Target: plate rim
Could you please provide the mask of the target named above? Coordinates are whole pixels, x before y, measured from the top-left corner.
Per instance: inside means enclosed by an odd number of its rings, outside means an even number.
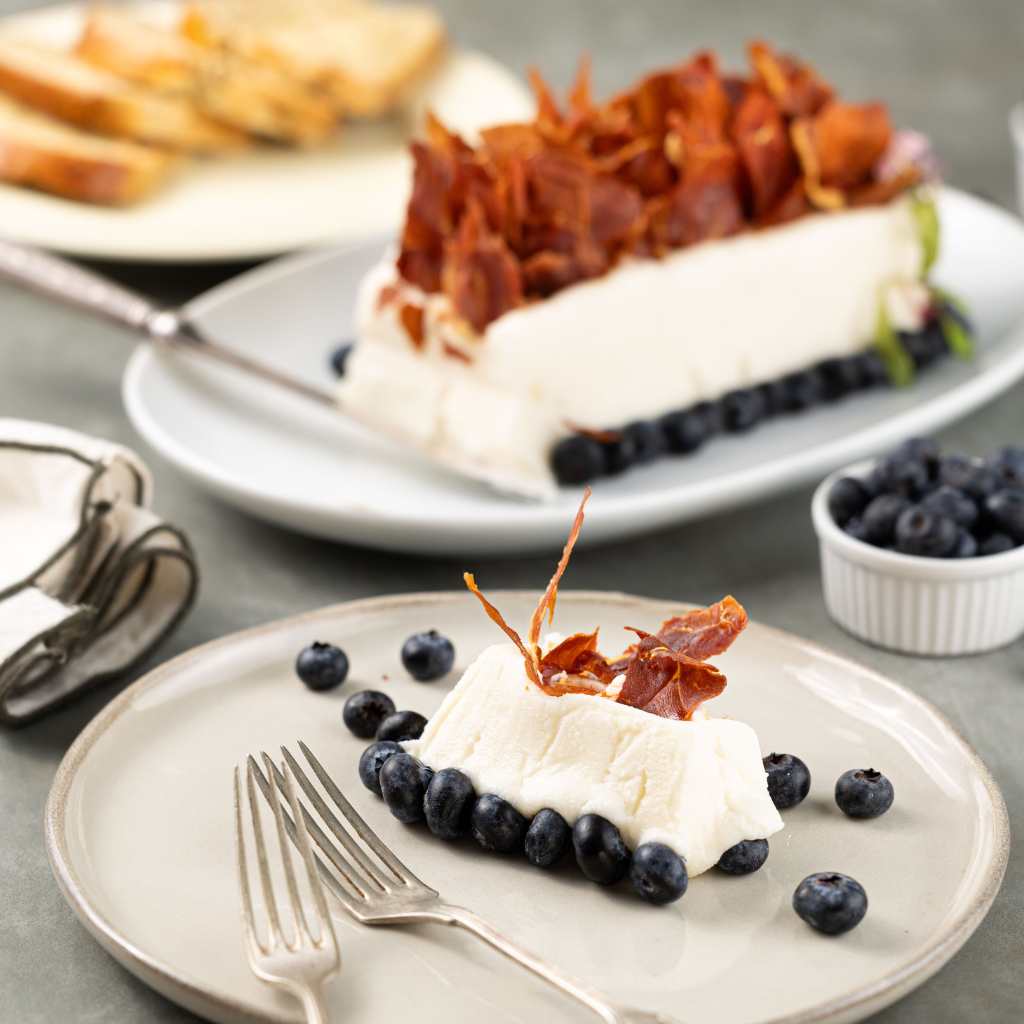
[[[288,1022],[294,1018],[267,1013],[240,1000],[211,993],[196,980],[127,940],[94,904],[76,870],[67,842],[66,817],[72,787],[92,748],[140,696],[212,653],[306,623],[338,615],[365,612],[387,613],[390,608],[421,603],[453,603],[467,600],[464,591],[394,593],[342,602],[243,629],[197,645],[156,666],[117,695],[87,724],[65,753],[54,776],[44,809],[45,844],[51,869],[66,902],[82,924],[115,959],[168,999],[200,1012],[211,1006],[250,1021]],[[941,710],[921,695],[866,665],[781,628],[754,621],[758,630],[816,656],[850,668],[902,697],[933,718],[966,757],[984,788],[992,809],[992,855],[969,906],[926,949],[873,983],[846,995],[761,1024],[802,1024],[859,1019],[861,1014],[883,1009],[929,979],[962,948],[988,913],[1001,886],[1008,865],[1011,831],[1007,808],[1000,787],[978,753]],[[608,604],[687,607],[688,603],[631,594],[619,591],[567,590],[559,595],[562,603],[604,602]],[[497,590],[491,597],[497,601],[536,596],[529,589]]]
[[[475,509],[465,514],[449,510],[443,523],[424,513],[416,502],[386,509],[374,507],[372,519],[360,503],[325,505],[314,498],[269,493],[252,480],[222,470],[221,466],[185,445],[152,414],[143,395],[146,379],[159,355],[146,343],[134,350],[122,375],[121,396],[130,422],[147,443],[199,486],[258,516],[302,533],[379,549],[421,552],[419,538],[426,532],[459,541],[459,551],[492,551],[479,537],[481,530],[498,525],[515,535],[517,545],[548,551],[561,545],[563,509],[559,503],[532,503],[506,498],[492,510]],[[745,504],[754,496],[770,496],[819,479],[837,466],[861,459],[884,447],[890,437],[926,433],[968,415],[1024,379],[1024,318],[1016,320],[997,340],[997,346],[1012,345],[1005,356],[933,398],[843,436],[761,464],[747,466],[719,477],[613,496],[592,511],[591,542],[608,542]],[[287,255],[224,282],[190,301],[184,308],[200,317],[246,289],[377,243],[370,241]],[[1000,217],[1024,235],[1022,221],[1003,207],[946,185],[941,194],[980,213]]]

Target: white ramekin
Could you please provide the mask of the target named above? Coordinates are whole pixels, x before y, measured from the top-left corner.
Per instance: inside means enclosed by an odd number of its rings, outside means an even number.
[[[910,654],[930,656],[964,655],[996,649],[1024,635],[1024,546],[1002,554],[969,559],[932,559],[889,552],[851,538],[838,527],[828,512],[827,497],[832,484],[842,476],[864,477],[874,463],[866,460],[836,472],[822,482],[812,500],[812,520],[819,539],[824,594],[827,610],[839,625],[857,637],[875,645]]]
[[[1024,215],[1024,101],[1016,105],[1011,111],[1009,120],[1010,132],[1014,146],[1015,154],[1018,207],[1022,215]]]

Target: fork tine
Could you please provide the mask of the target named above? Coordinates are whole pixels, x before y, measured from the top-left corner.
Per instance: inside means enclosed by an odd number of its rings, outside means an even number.
[[[393,883],[369,858],[344,827],[313,785],[303,768],[286,748],[282,747],[282,753],[291,771],[305,794],[328,828],[344,848],[381,892],[388,892]],[[404,883],[404,879],[398,879]]]
[[[283,772],[288,800],[291,808],[295,832],[295,840],[305,867],[310,889],[313,897],[318,916],[319,936],[318,944],[336,948],[336,941],[330,919],[323,887],[316,866],[303,810],[300,806],[295,784],[295,777],[286,761]]]
[[[295,875],[290,846],[286,833],[280,799],[276,787],[271,787],[270,803],[272,810],[283,864],[286,886],[291,903],[296,929],[296,944],[300,945],[304,938],[312,945],[313,939],[305,917]],[[274,767],[269,755],[263,752],[262,757],[266,768],[271,771]],[[301,834],[301,829],[296,829],[297,834]]]
[[[406,884],[430,889],[410,871],[380,839],[350,803],[327,773],[325,769],[305,744],[300,739],[299,746],[317,777],[344,817],[364,842],[393,873],[398,879]]]
[[[331,891],[351,913],[356,914],[360,904],[365,903],[366,894],[354,878],[351,866],[341,857],[336,848],[306,809],[302,806],[303,820],[312,838],[321,851],[330,861],[349,888],[345,888],[337,878],[318,857],[315,858],[321,878]],[[257,785],[268,803],[270,799],[270,781],[257,764],[254,770]],[[296,836],[295,826],[287,812],[284,816],[286,830],[294,842]],[[275,769],[275,781],[280,773]]]
[[[237,864],[244,922],[247,941],[252,952],[257,955],[264,955],[265,951],[259,942],[256,932],[254,911],[250,886],[244,835],[241,787],[239,769],[235,766],[233,774],[234,803],[236,832]]]
[[[271,948],[278,944],[284,944],[284,939],[276,904],[258,806],[255,790],[254,773],[256,766],[254,759],[250,756],[247,763],[247,789],[262,891],[269,922],[269,944]]]

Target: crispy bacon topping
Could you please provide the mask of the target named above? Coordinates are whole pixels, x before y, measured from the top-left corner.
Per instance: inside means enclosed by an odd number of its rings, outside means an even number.
[[[508,311],[609,271],[625,256],[652,257],[699,242],[785,222],[814,211],[885,202],[921,180],[912,170],[893,178],[880,173],[892,133],[886,109],[877,104],[843,104],[810,67],[757,41],[749,46],[750,76],[723,75],[713,54],[701,52],[687,62],[647,76],[629,90],[599,104],[592,96],[589,60],[584,59],[564,109],[536,70],[529,74],[539,111],[532,122],[500,125],[483,131],[475,148],[430,117],[424,139],[413,144],[414,178],[397,264],[403,279],[429,293],[444,292],[458,314],[478,332]]]
[[[669,719],[688,720],[702,703],[720,694],[726,686],[726,677],[705,659],[725,652],[747,624],[747,614],[741,605],[730,596],[707,608],[698,608],[666,620],[655,635],[629,626],[638,640],[617,658],[608,658],[598,650],[598,632],[572,634],[544,653],[539,642],[545,617],[553,619],[559,586],[582,526],[585,506],[591,493],[588,487],[581,502],[560,561],[531,618],[526,642],[505,620],[499,611],[482,595],[471,573],[463,574],[466,584],[490,617],[512,641],[523,656],[527,677],[544,692],[555,697],[570,693],[589,694],[622,703]]]

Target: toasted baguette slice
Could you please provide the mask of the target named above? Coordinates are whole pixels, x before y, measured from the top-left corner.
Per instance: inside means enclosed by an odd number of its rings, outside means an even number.
[[[0,90],[29,106],[59,119],[98,133],[131,139],[185,151],[212,152],[236,149],[245,144],[244,135],[201,114],[187,100],[151,93],[104,71],[95,68],[71,54],[7,37],[0,37]]]
[[[120,8],[98,7],[90,10],[76,53],[92,65],[162,93],[191,101],[203,112],[242,131],[279,142],[308,145],[323,141],[337,129],[337,116],[330,100],[272,67],[258,64],[236,55],[212,52],[171,29],[164,30]]]
[[[274,65],[323,91],[333,99],[341,113],[369,117],[382,115],[394,109],[437,60],[445,48],[445,28],[439,16],[430,8],[413,4],[377,5],[355,0],[335,0],[331,2],[249,4],[242,0],[207,0],[190,4],[182,21],[182,32],[190,38],[207,45],[218,45]]]
[[[150,195],[164,180],[176,161],[166,152],[131,143],[86,134],[0,97],[0,180],[39,189],[69,199],[107,205],[127,205]]]

